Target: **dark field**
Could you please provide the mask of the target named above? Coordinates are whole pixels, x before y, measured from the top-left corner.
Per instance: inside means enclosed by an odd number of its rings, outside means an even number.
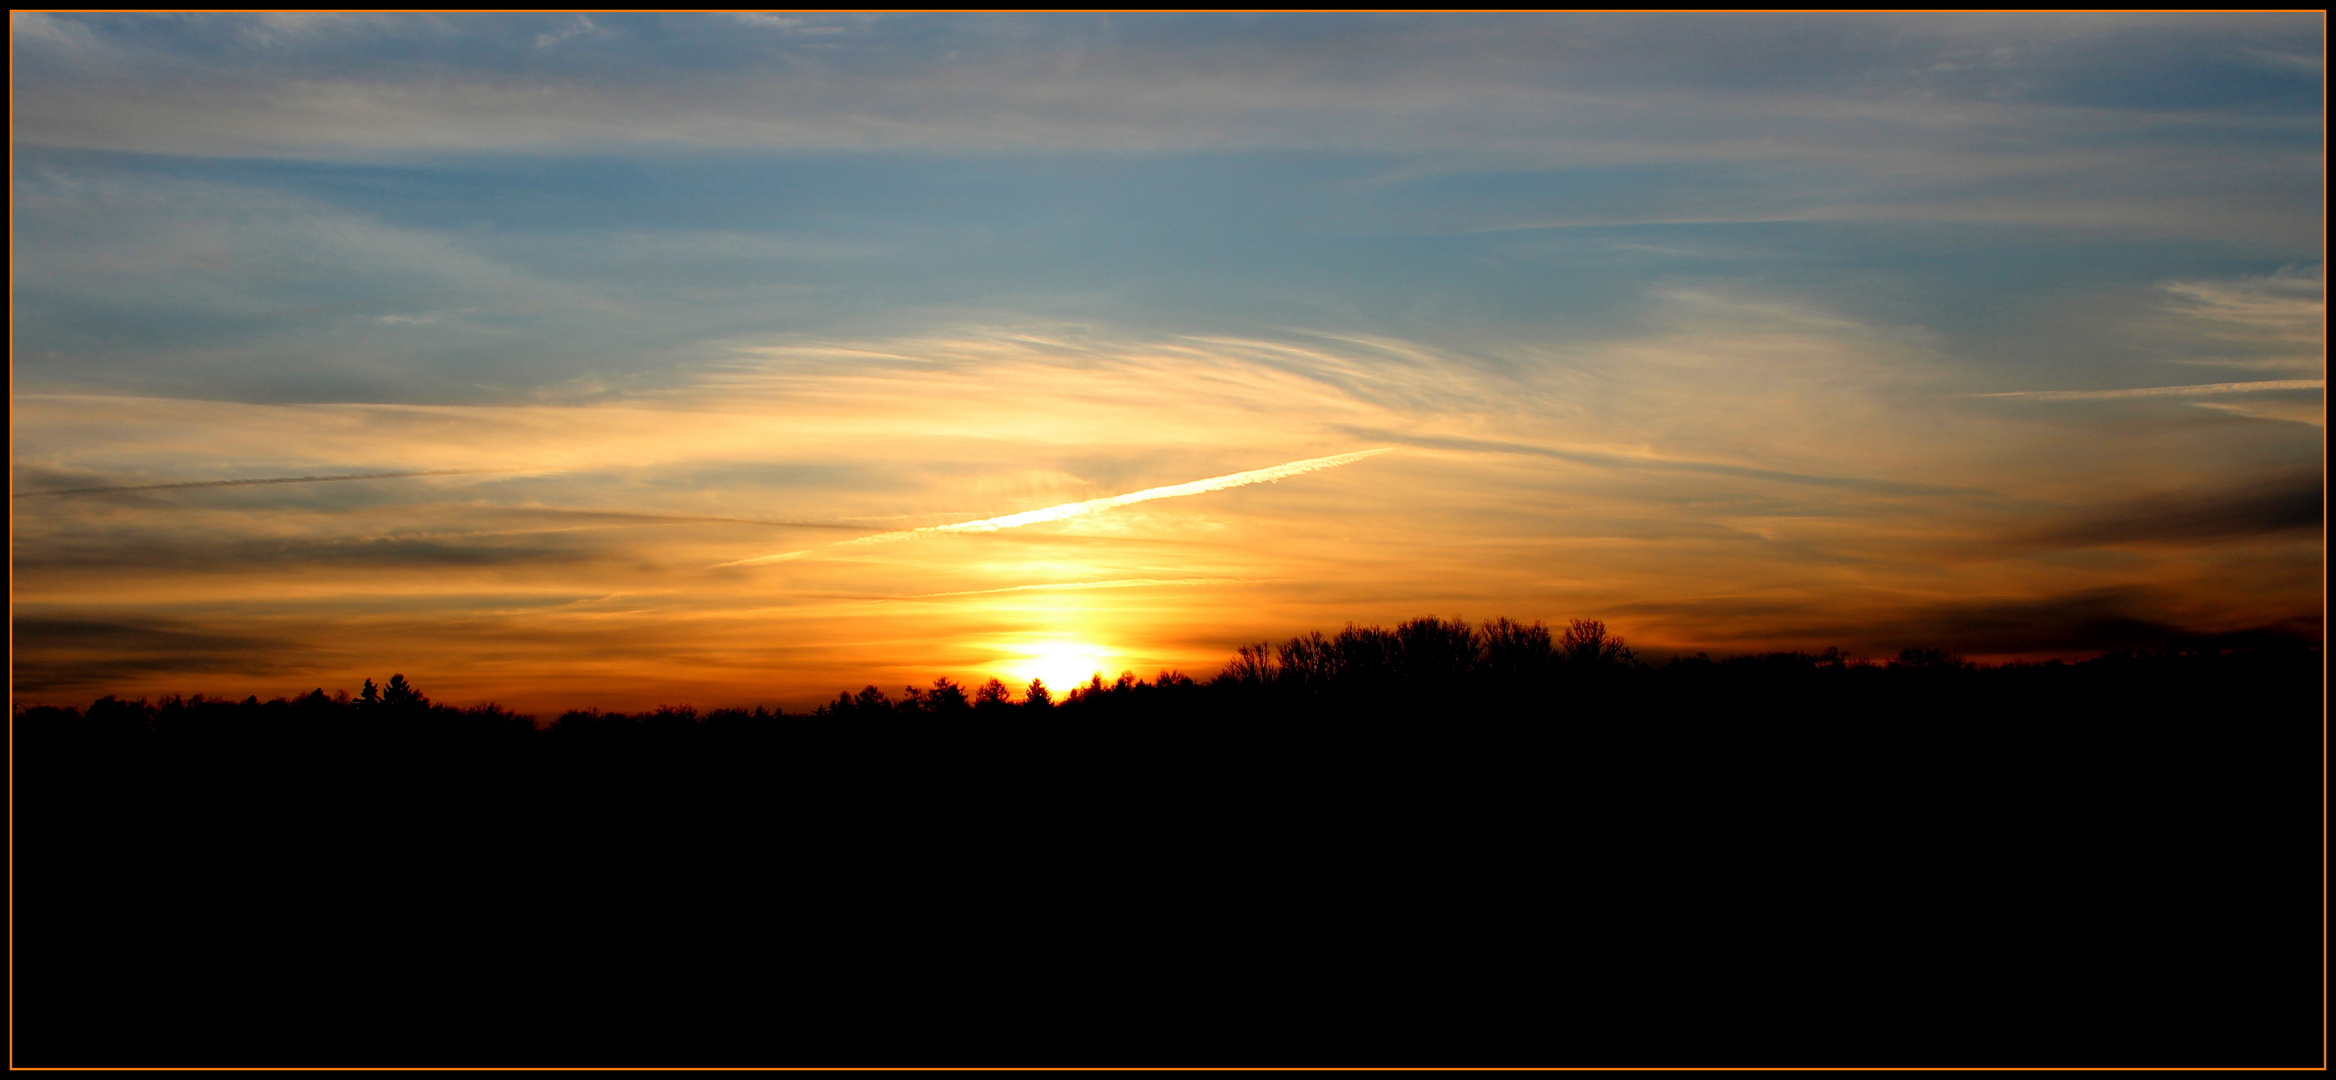
[[[14,732],[16,1065],[2318,1065],[2322,1059],[2323,677],[2317,647],[2225,649],[1983,669],[1930,653],[1872,666],[1796,654],[1645,666],[1601,642],[1425,621],[1247,653],[1217,678],[1094,683],[1045,708],[940,684],[896,702],[865,693],[809,716],[740,711],[572,714],[542,726],[497,710],[433,706],[399,679],[384,700],[98,702],[85,710],[18,709]]]

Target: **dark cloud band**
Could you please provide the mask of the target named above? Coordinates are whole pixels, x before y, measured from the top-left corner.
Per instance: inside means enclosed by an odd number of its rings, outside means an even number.
[[[2049,546],[2093,546],[2140,543],[2179,543],[2320,530],[2324,520],[2324,478],[2315,470],[2276,476],[2241,488],[2168,493],[2105,507],[2083,516],[2048,525],[2017,539]]]
[[[150,491],[202,489],[207,488],[410,478],[441,475],[467,475],[508,471],[488,469],[439,469],[416,471],[216,480],[137,485],[98,486],[15,493],[11,498],[104,494]]]

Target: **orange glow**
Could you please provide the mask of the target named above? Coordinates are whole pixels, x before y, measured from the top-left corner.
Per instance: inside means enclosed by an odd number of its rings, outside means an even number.
[[[468,407],[268,405],[59,395],[15,398],[17,454],[56,475],[122,483],[459,469],[495,472],[14,499],[18,700],[171,693],[292,694],[404,673],[437,698],[538,710],[767,703],[802,709],[856,687],[1043,680],[1056,692],[1125,670],[1211,676],[1238,644],[1411,617],[1601,618],[1644,650],[1897,649],[1977,602],[2017,614],[2055,597],[2131,597],[2164,623],[2237,630],[2317,610],[2320,534],[2309,529],[2171,543],[2126,542],[2114,530],[2051,541],[2056,523],[2153,491],[2208,484],[2214,443],[2276,424],[2148,398],[2175,425],[2126,435],[2105,427],[2072,444],[2065,428],[1994,403],[1945,408],[1920,357],[1893,342],[1741,310],[1717,328],[1634,342],[1526,377],[1447,366],[1428,387],[1411,367],[1366,365],[1373,348],[1329,341],[1251,364],[1262,345],[1234,340],[1032,346],[1027,334],[880,343],[885,353],[951,359],[905,373],[767,349],[705,383],[599,402]],[[1392,446],[1392,451],[1271,482],[1182,491],[1208,478]],[[995,532],[935,529],[1074,504],[1094,509]],[[1366,392],[1306,377],[1293,354]],[[921,528],[914,543],[846,543]],[[1407,405],[1432,390],[1448,409]],[[1112,501],[1168,487],[1179,497]],[[817,557],[752,563],[794,549]]]
[[[1024,646],[1029,652],[1006,661],[1002,666],[1004,679],[1019,695],[1032,679],[1043,680],[1051,692],[1059,696],[1078,686],[1086,684],[1092,676],[1101,675],[1107,683],[1115,676],[1112,670],[1113,652],[1101,646],[1080,641],[1040,641]]]

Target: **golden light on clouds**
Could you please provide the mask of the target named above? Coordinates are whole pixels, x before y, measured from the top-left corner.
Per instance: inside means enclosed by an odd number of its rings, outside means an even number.
[[[1646,652],[1941,646],[1979,655],[2063,655],[2256,627],[2314,637],[2324,600],[2324,114],[2316,20],[2053,26],[2058,53],[2008,23],[1909,18],[1812,56],[1800,28],[1736,26],[1716,67],[1665,20],[1557,16],[1451,22],[1197,23],[1147,44],[1079,22],[996,35],[951,21],[865,20],[716,55],[768,27],[609,36],[655,62],[520,49],[460,22],[368,20],[360,33],[276,36],[257,54],[237,21],[83,17],[27,15],[20,45],[12,443],[13,684],[20,701],[170,693],[293,693],[404,672],[438,696],[528,707],[819,703],[840,688],[1216,669],[1237,644],[1410,617],[1602,618]],[[1230,42],[1276,62],[1235,72],[1217,62]],[[1358,40],[1388,44],[1376,75],[1350,64]],[[1134,66],[1070,63],[1110,41]],[[2163,78],[2174,54],[2223,80]],[[461,38],[443,70],[410,65]]]
[[[444,406],[274,405],[20,394],[15,432],[20,491],[177,484],[15,501],[18,617],[51,629],[32,654],[57,692],[297,691],[404,671],[436,694],[544,709],[682,700],[810,705],[848,687],[1042,679],[1057,690],[1118,671],[1212,673],[1237,643],[1416,615],[1557,619],[1595,614],[1649,650],[1888,644],[1865,627],[1947,627],[1975,597],[2008,609],[2075,595],[2223,625],[2282,619],[2317,561],[2317,532],[2258,531],[2156,543],[2041,539],[2038,523],[2115,513],[2120,500],[2218,483],[2208,461],[2259,430],[2174,423],[2127,435],[2068,410],[2166,408],[2206,417],[2180,396],[1986,403],[1945,378],[1923,342],[1764,300],[1735,308],[1705,293],[1681,299],[1671,332],[1524,364],[1478,363],[1410,343],[1342,338],[1123,340],[1025,329],[831,346],[745,347],[717,373],[674,387],[569,403]],[[256,485],[217,481],[385,474],[397,477]]]

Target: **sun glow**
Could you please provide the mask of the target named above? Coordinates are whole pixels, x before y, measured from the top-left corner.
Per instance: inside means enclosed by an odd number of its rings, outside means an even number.
[[[1076,686],[1085,685],[1095,674],[1101,674],[1107,682],[1113,679],[1115,654],[1102,646],[1076,641],[1050,641],[1023,646],[1024,654],[1007,660],[1002,666],[1001,678],[1010,684],[1018,699],[1025,693],[1029,682],[1034,679],[1042,680],[1058,700]]]

